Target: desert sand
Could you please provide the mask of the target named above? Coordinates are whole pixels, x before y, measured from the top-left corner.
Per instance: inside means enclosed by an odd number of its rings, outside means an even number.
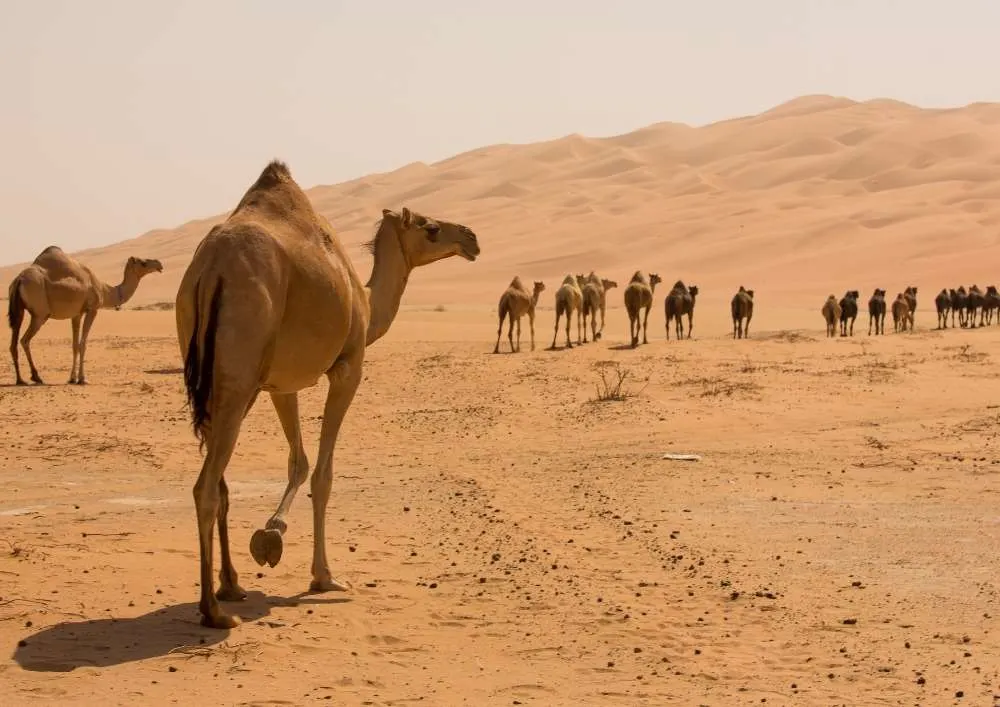
[[[349,595],[308,595],[312,516],[306,488],[294,502],[280,565],[258,568],[247,552],[250,535],[273,511],[284,488],[287,448],[271,405],[261,400],[249,414],[229,470],[231,536],[247,601],[227,606],[245,622],[229,633],[198,626],[198,541],[191,492],[201,461],[185,408],[173,313],[164,310],[199,239],[225,214],[76,255],[113,283],[129,254],[160,259],[165,272],[147,277],[124,311],[101,311],[90,337],[87,387],[66,386],[71,360],[68,322],[48,322],[32,347],[46,385],[15,389],[10,361],[0,366],[4,495],[0,502],[0,638],[10,651],[0,667],[0,686],[11,704],[35,703],[422,704],[818,705],[991,704],[1000,700],[997,591],[1000,389],[995,356],[1000,327],[936,331],[933,297],[943,287],[995,284],[1000,216],[1000,105],[932,111],[896,103],[807,96],[757,116],[696,128],[664,123],[611,139],[574,136],[538,145],[494,146],[446,160],[309,191],[366,275],[371,261],[360,249],[382,207],[407,206],[475,227],[483,250],[477,263],[445,262],[415,272],[392,330],[367,353],[366,376],[340,434],[328,528],[331,569],[355,587]],[[603,341],[551,352],[552,298],[564,274],[593,270],[620,283],[611,293]],[[828,294],[885,287],[889,301],[907,285],[919,286],[916,332],[868,337],[865,306],[851,337],[826,339],[820,307]],[[523,321],[522,354],[493,355],[497,300],[513,276],[546,282],[536,322],[537,350],[530,353]],[[621,290],[638,267],[660,275],[646,345],[631,351]],[[692,340],[664,341],[663,300],[676,278],[699,287]],[[740,284],[756,291],[750,340],[733,341],[727,303]],[[314,459],[325,382],[300,395],[307,452]],[[625,372],[622,399],[597,400],[602,377]],[[698,462],[663,459],[667,453],[698,454]]]

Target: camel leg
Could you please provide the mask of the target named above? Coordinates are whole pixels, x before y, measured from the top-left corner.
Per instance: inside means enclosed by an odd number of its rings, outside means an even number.
[[[670,328],[671,320],[669,314],[667,314],[666,317],[665,332],[666,330],[666,340],[669,341],[670,339]]]
[[[26,381],[22,378],[19,363],[18,338],[20,333],[20,329],[23,322],[23,310],[18,310],[14,316],[14,318],[10,323],[11,329],[10,353],[12,358],[15,374],[15,381],[16,385],[26,385]],[[13,296],[19,296],[16,292]]]
[[[643,330],[643,344],[648,344],[647,333],[648,318],[650,311],[651,307],[646,307],[645,312],[642,324]]]
[[[552,344],[550,349],[554,350],[556,346],[556,341],[559,329],[559,325],[560,313],[557,307],[555,320],[554,333]]]
[[[688,314],[688,325],[687,338],[690,340],[693,329],[693,312]]]
[[[21,339],[21,345],[25,352],[28,362],[32,381],[37,384],[44,384],[34,363],[30,348],[30,342],[47,320],[48,316],[42,317],[32,313],[28,328]]]
[[[534,318],[534,313],[532,310],[529,314],[529,319],[531,342],[531,350],[534,351],[535,349],[535,341]]]
[[[493,353],[498,355],[500,341],[502,334],[503,323],[504,319],[504,314],[500,314],[499,320],[496,345]]]
[[[298,490],[308,477],[309,470],[308,462],[302,440],[297,395],[293,393],[285,394],[271,393],[270,397],[289,447],[287,472],[288,483],[276,510],[268,520],[263,529],[256,530],[251,538],[250,551],[255,561],[262,567],[265,563],[272,567],[276,566],[281,558],[283,547],[282,539],[287,527],[285,517],[289,511]]]
[[[68,383],[73,384],[77,384],[77,372],[81,316],[79,315],[71,319],[72,347],[73,357],[70,377]]]
[[[578,309],[577,312],[577,328],[578,332],[577,343],[579,344],[583,341],[582,334],[584,328],[583,325],[583,319],[582,310]]]
[[[79,358],[78,367],[77,384],[82,385],[86,384],[84,368],[85,355],[89,333],[92,326],[97,315],[97,310],[93,310],[85,313],[83,320],[82,330],[80,338],[79,349]]]
[[[571,324],[572,312],[567,311],[566,316],[566,348],[572,348],[572,343],[570,339],[571,333]],[[579,338],[578,341],[579,344]]]
[[[232,561],[228,530],[229,490],[224,478],[220,478],[219,485],[219,504],[217,518],[221,555],[220,580],[220,588],[216,594],[217,599],[225,601],[238,601],[246,598],[247,592],[238,584],[238,576]]]
[[[340,358],[328,375],[329,388],[323,416],[316,464],[311,483],[314,528],[313,532],[314,546],[312,569],[313,580],[310,585],[310,591],[318,592],[333,591],[347,591],[349,587],[332,578],[326,555],[325,539],[326,512],[332,485],[333,453],[342,422],[349,408],[362,377],[363,348],[349,359]]]
[[[515,353],[515,348],[513,336],[514,324],[514,318],[513,313],[511,313],[508,324],[508,338],[510,346],[511,353]]]
[[[521,324],[520,326],[521,319],[519,316],[517,319],[517,352],[521,352],[521,347],[520,343],[521,337]]]

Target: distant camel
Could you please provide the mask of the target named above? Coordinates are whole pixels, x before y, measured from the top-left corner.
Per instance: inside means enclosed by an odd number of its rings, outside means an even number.
[[[603,287],[600,306],[601,320],[601,326],[600,331],[602,334],[605,324],[606,307],[607,295],[607,290],[619,287],[616,281],[608,279],[602,279],[601,281]]]
[[[30,347],[32,339],[48,319],[71,320],[73,361],[69,380],[70,384],[85,384],[84,360],[89,332],[100,309],[118,308],[133,296],[141,279],[148,274],[162,271],[162,264],[157,260],[130,257],[126,262],[122,282],[114,286],[101,282],[90,268],[67,254],[58,246],[49,246],[12,280],[9,289],[8,320],[11,330],[10,352],[12,357],[17,385],[26,385],[20,372],[17,342],[25,311],[31,315],[29,326],[21,340],[30,369],[31,380],[39,385],[43,382],[34,363]]]
[[[948,314],[952,307],[952,298],[947,288],[944,288],[935,298],[935,305],[938,319],[937,326],[938,329],[944,329],[948,328],[947,319],[948,321]]]
[[[966,317],[969,328],[976,328],[976,318],[978,312],[981,316],[981,310],[985,300],[983,292],[974,284],[969,288],[966,309]]]
[[[858,299],[861,297],[859,291],[852,290],[846,292],[845,296],[841,299],[839,303],[841,311],[840,317],[841,329],[841,336],[853,336],[853,329],[854,323],[858,314]],[[848,320],[850,321],[849,334],[848,333]]]
[[[672,318],[676,320],[676,334],[678,339],[684,339],[682,315],[687,315],[689,324],[687,338],[690,338],[693,325],[693,312],[698,291],[698,287],[694,285],[687,287],[679,279],[668,294],[664,302],[665,314],[666,337],[669,341],[670,322]]]
[[[840,319],[841,313],[841,307],[837,299],[834,294],[830,294],[824,304],[821,311],[826,322],[826,333],[827,337],[831,337],[836,336],[837,327],[837,323]]]
[[[995,285],[991,285],[987,287],[984,297],[983,310],[986,324],[991,326],[994,313],[996,310],[998,323],[1000,325],[1000,293]]]
[[[910,330],[913,330],[915,323],[915,314],[917,306],[917,286],[908,286],[903,293],[904,297],[907,302],[909,314],[909,326]]]
[[[561,285],[555,294],[556,315],[553,342],[550,349],[555,349],[555,344],[558,332],[560,316],[565,315],[566,337],[566,348],[572,348],[570,337],[571,320],[574,312],[577,316],[577,327],[578,333],[577,344],[581,344],[582,324],[582,294],[576,278],[572,275],[566,275]]]
[[[500,339],[505,316],[509,318],[508,338],[511,346],[511,352],[520,351],[521,317],[527,313],[529,320],[531,339],[531,350],[535,350],[535,341],[534,328],[535,312],[540,293],[545,289],[544,282],[535,281],[533,293],[529,293],[518,276],[515,276],[507,289],[500,298],[498,309],[499,322],[497,342],[493,353],[499,353]],[[513,336],[515,321],[517,332],[517,345],[515,350]]]
[[[754,299],[754,290],[747,290],[741,285],[738,291],[733,297],[731,301],[731,310],[733,321],[734,332],[733,334],[734,338],[749,338],[749,326],[753,315]]]
[[[587,343],[587,318],[590,317],[592,338],[595,342],[600,340],[603,330],[603,314],[601,329],[598,331],[596,319],[598,312],[602,312],[602,304],[605,300],[604,281],[592,271],[581,283],[583,327],[583,342]]]
[[[641,309],[646,310],[641,324],[644,345],[648,343],[646,332],[649,313],[652,306],[655,285],[663,281],[655,272],[648,277],[641,271],[636,271],[624,291],[624,300],[630,323],[631,348],[637,348],[640,324],[639,318]]]
[[[967,320],[966,313],[968,301],[968,295],[964,286],[960,286],[956,289],[950,289],[952,322],[952,328],[955,328],[955,317],[957,313],[959,321],[959,326],[963,328],[967,326]]]
[[[912,320],[907,299],[903,293],[898,293],[896,298],[892,304],[892,313],[895,332],[906,331],[908,327],[912,329]]]
[[[875,333],[884,335],[884,326],[886,314],[885,289],[875,288],[873,294],[868,303],[869,319],[869,330],[868,334],[872,335],[872,325],[875,324]]]

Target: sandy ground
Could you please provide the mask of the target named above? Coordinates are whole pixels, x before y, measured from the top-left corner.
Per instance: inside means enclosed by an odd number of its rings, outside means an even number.
[[[1000,391],[995,355],[1000,328],[934,332],[933,314],[923,305],[913,334],[826,340],[817,310],[759,313],[761,326],[749,341],[732,341],[723,311],[696,312],[694,340],[664,342],[661,313],[651,316],[652,343],[633,351],[622,346],[628,322],[618,306],[610,311],[606,340],[569,351],[549,351],[553,313],[539,312],[538,350],[514,355],[491,355],[495,333],[493,308],[404,308],[392,332],[368,351],[367,376],[342,431],[328,516],[331,565],[356,588],[349,596],[308,595],[312,511],[305,487],[293,506],[283,559],[275,569],[257,567],[248,554],[249,535],[271,514],[283,490],[287,448],[266,398],[249,415],[230,471],[232,547],[249,600],[232,607],[246,622],[228,634],[198,626],[196,528],[190,491],[201,462],[185,415],[171,312],[103,312],[97,320],[89,355],[89,387],[65,386],[70,360],[68,323],[48,323],[35,346],[46,387],[10,388],[10,365],[0,365],[4,495],[0,505],[0,641],[10,649],[0,669],[5,704],[100,703],[343,704],[897,705],[994,704],[1000,691],[997,591]],[[313,458],[325,382],[302,395],[307,450]],[[625,400],[594,402],[601,367],[627,371]],[[703,455],[697,462],[663,460],[668,451]]]

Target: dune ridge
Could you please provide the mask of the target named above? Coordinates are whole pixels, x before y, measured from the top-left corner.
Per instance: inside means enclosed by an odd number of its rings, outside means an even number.
[[[803,307],[813,307],[816,293],[874,286],[896,287],[895,279],[922,283],[927,292],[946,285],[992,279],[988,264],[1000,257],[1000,244],[994,233],[1000,213],[1000,104],[976,103],[949,109],[925,109],[887,98],[861,102],[835,96],[802,96],[761,113],[696,127],[666,121],[610,137],[567,136],[535,144],[486,146],[430,164],[415,162],[393,171],[307,189],[315,205],[337,228],[362,272],[371,266],[369,256],[360,249],[382,208],[408,207],[469,224],[480,234],[485,254],[473,269],[447,262],[412,279],[406,304],[492,303],[513,274],[555,282],[569,270],[599,269],[621,279],[638,267],[661,272],[666,279],[695,279],[701,283],[704,302],[726,302],[740,280],[787,300],[801,296]],[[199,239],[229,211],[77,254],[111,281],[129,254],[159,258],[166,266],[163,275],[143,283],[133,305],[170,300]],[[23,264],[0,269],[7,281]]]

